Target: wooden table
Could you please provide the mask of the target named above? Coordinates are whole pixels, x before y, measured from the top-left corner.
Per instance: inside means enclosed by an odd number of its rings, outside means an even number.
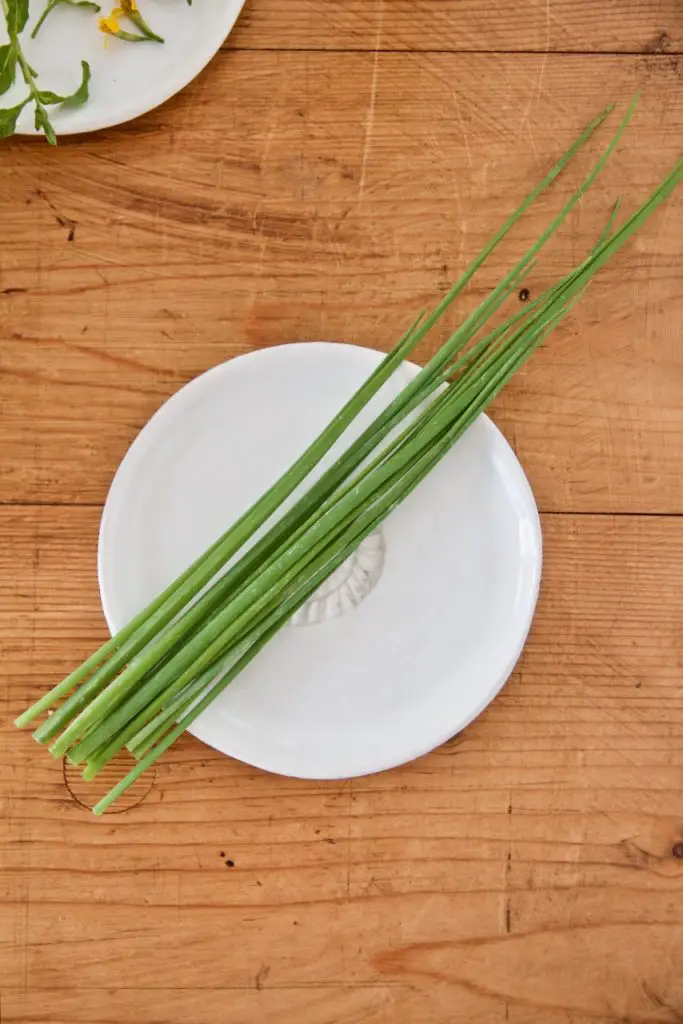
[[[1,1024],[606,1024],[672,1024],[683,1020],[683,198],[678,193],[598,281],[580,308],[495,405],[494,413],[528,471],[542,511],[546,564],[539,611],[522,661],[499,699],[466,732],[429,756],[392,773],[340,783],[299,782],[258,773],[185,738],[117,813],[93,820],[90,791],[10,725],[14,715],[105,637],[94,570],[98,520],[111,475],[135,434],[159,405],[196,373],[242,352],[295,339],[345,339],[386,350],[419,308],[433,301],[598,108],[642,90],[641,110],[618,155],[531,280],[532,293],[591,246],[617,193],[631,206],[654,186],[680,154],[683,122],[683,7],[679,0],[249,0],[233,38],[205,73],[175,101],[125,128],[63,142],[57,150],[17,139],[0,148],[0,662],[2,702]],[[540,203],[451,319],[484,292],[578,180],[579,167]]]

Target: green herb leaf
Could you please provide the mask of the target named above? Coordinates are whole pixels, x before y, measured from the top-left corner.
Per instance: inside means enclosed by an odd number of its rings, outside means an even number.
[[[16,65],[16,50],[14,42],[11,42],[0,47],[0,95],[6,92],[13,84],[15,79]]]
[[[132,33],[122,29],[115,30],[103,29],[107,34],[120,40],[133,43],[146,42],[150,41],[149,37],[145,35]]]
[[[55,133],[50,121],[46,110],[40,103],[36,103],[35,112],[35,126],[37,131],[42,131],[50,145],[57,145],[57,141]]]
[[[89,84],[91,76],[90,65],[85,61],[81,61],[82,77],[79,87],[71,94],[64,96],[55,93],[51,91],[39,91],[38,96],[41,103],[48,105],[55,105],[60,104],[66,107],[76,107],[81,105],[86,102],[89,96]]]
[[[28,19],[29,11],[29,0],[6,0],[6,11],[7,29],[11,39],[16,38],[23,30]]]
[[[36,131],[42,131],[50,145],[57,145],[56,135],[45,106],[59,104],[70,107],[76,107],[86,102],[89,96],[90,68],[87,62],[81,61],[82,77],[78,87],[72,94],[61,96],[49,90],[41,90],[36,81],[38,74],[28,62],[19,37],[27,22],[29,14],[29,0],[0,0],[0,12],[4,17],[10,41],[0,47],[0,94],[6,92],[15,81],[17,65],[31,94],[21,105],[0,111],[0,138],[8,137],[15,132],[18,117],[22,109],[31,101],[35,104],[34,118]],[[60,3],[96,11],[100,9],[95,0],[49,0],[32,34],[35,35],[48,13]]]
[[[128,4],[123,0],[123,8],[126,12],[129,19],[147,40],[160,43],[164,43],[164,39],[154,32],[142,16],[137,9],[132,10]]]
[[[91,72],[90,65],[85,61],[81,61],[81,70],[82,74],[81,83],[74,93],[67,97],[63,102],[63,107],[70,108],[75,108],[84,104],[89,99],[89,85],[91,77]]]
[[[29,100],[29,97],[20,104],[12,108],[4,109],[0,110],[0,138],[6,138],[12,136],[16,129],[17,118]]]
[[[101,9],[100,5],[90,0],[49,0],[34,28],[31,34],[31,38],[35,38],[44,22],[50,13],[58,6],[63,5],[79,8],[90,11],[94,13],[99,13]]]

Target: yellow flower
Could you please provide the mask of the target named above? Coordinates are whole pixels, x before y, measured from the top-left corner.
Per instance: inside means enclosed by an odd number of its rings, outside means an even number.
[[[108,36],[114,36],[122,41],[133,42],[155,41],[163,44],[163,39],[155,33],[145,21],[140,13],[136,0],[119,0],[120,6],[115,7],[109,16],[100,18],[99,23],[100,30]],[[121,27],[120,18],[128,19],[138,30],[136,34]]]
[[[114,9],[108,17],[101,17],[99,20],[99,28],[104,34],[115,35],[121,31],[120,23],[118,19],[125,13],[121,7]]]

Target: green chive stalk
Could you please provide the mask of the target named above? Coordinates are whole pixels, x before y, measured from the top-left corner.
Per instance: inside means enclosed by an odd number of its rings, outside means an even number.
[[[98,736],[86,737],[94,722],[103,713],[114,713],[125,697],[196,624],[219,604],[242,582],[245,562],[226,575],[187,613],[176,622],[108,685],[103,685],[103,678],[125,665],[123,649],[91,679],[87,687],[72,697],[35,735],[43,743],[56,734],[70,715],[72,719],[51,748],[55,756],[63,755],[75,741],[82,741],[74,755],[75,760],[85,759],[97,744]],[[420,402],[436,386],[439,374],[454,354],[461,350],[520,282],[538,253],[572,210],[603,168],[627,127],[635,108],[634,100],[610,142],[588,176],[544,232],[539,240],[490,294],[477,310],[470,315],[415,379],[405,387],[385,415],[385,428],[398,407],[398,415],[404,416],[406,408],[420,396]],[[415,330],[413,337],[420,336],[435,324],[450,303],[470,279],[482,260],[481,254],[433,313]],[[197,646],[191,643],[157,675],[153,685],[160,690],[174,670],[184,671]],[[483,251],[485,258],[505,234],[514,221],[533,200],[528,197]],[[142,708],[149,691],[149,685],[144,687],[119,709],[117,721],[134,706],[136,712]],[[215,643],[226,616],[220,615],[201,631],[201,639]],[[369,428],[373,447],[378,445],[381,419]],[[74,718],[73,713],[77,705],[83,706],[97,690],[93,700]],[[247,556],[247,565],[261,556],[260,550]],[[583,134],[582,138],[601,122],[602,114]],[[529,196],[538,194],[539,186]],[[236,553],[231,548],[229,558]],[[178,658],[186,664],[179,666]],[[567,152],[575,151],[576,145]]]
[[[213,546],[121,631],[16,721],[25,726],[56,703],[59,707],[34,733],[39,742],[51,742],[51,753],[85,764],[84,776],[91,779],[126,745],[139,760],[134,769],[93,809],[100,814],[175,741],[276,634],[318,587],[391,512],[413,491],[563,319],[599,270],[683,180],[683,160],[678,162],[662,184],[632,216],[615,229],[616,206],[598,242],[581,264],[526,307],[492,328],[489,321],[534,267],[538,254],[587,191],[616,148],[632,116],[635,100],[592,170],[534,244],[387,407],[283,515],[281,506],[317,466],[362,410],[442,316],[523,213],[552,182],[605,119],[609,109],[593,121],[551,171],[517,208],[431,314],[419,317],[372,375],[299,459]],[[242,548],[264,524],[270,528],[244,555]],[[223,575],[215,576],[237,555],[237,559]]]
[[[144,645],[175,617],[271,516],[315,467],[374,395],[444,314],[469,283],[474,275],[530,206],[554,181],[613,110],[610,105],[591,122],[540,183],[529,193],[463,274],[426,321],[414,324],[365,384],[287,472],[195,562],[154,600],[80,666],[19,717],[15,724],[23,729],[88,678],[87,688],[81,688],[51,718],[48,729],[38,730],[36,737],[40,742],[47,742],[75,712],[84,707]]]

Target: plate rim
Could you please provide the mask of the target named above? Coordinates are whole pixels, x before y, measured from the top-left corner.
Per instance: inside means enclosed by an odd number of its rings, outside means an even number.
[[[188,76],[181,84],[168,89],[160,88],[149,102],[145,101],[140,105],[135,105],[119,116],[103,120],[92,119],[73,127],[66,122],[64,126],[59,126],[57,130],[57,139],[69,136],[74,136],[102,131],[129,123],[153,111],[162,106],[189,86],[214,59],[230,35],[244,7],[246,0],[230,0],[226,3],[225,18],[218,29],[218,44],[211,50],[206,52],[201,50],[197,60],[189,64]],[[35,128],[28,126],[17,126],[14,135],[28,138],[36,137],[40,134]]]
[[[455,729],[451,725],[426,745],[420,744],[400,756],[386,759],[384,763],[348,773],[311,771],[280,771],[257,756],[246,759],[227,750],[215,737],[220,735],[220,728],[212,729],[206,711],[185,731],[218,752],[260,770],[285,777],[314,780],[330,781],[363,776],[391,770],[426,755],[466,729],[492,702],[509,679],[524,649],[534,618],[540,590],[543,562],[543,542],[540,515],[534,494],[524,469],[514,450],[500,429],[485,412],[478,417],[493,440],[507,455],[516,475],[516,483],[524,498],[527,516],[533,531],[533,547],[535,555],[531,584],[528,590],[523,614],[520,618],[524,625],[517,642],[500,675],[483,694],[481,699]],[[360,350],[381,359],[385,353],[377,349],[340,341],[288,342],[245,352],[216,364],[183,385],[156,410],[136,435],[121,460],[112,480],[102,512],[98,537],[97,566],[98,585],[103,612],[109,631],[122,627],[113,620],[104,582],[105,548],[109,523],[118,511],[115,505],[118,487],[122,485],[124,474],[130,472],[129,458],[135,458],[136,449],[144,455],[143,447],[149,442],[148,428],[158,429],[164,418],[173,414],[177,404],[191,392],[205,386],[209,378],[228,372],[230,365],[238,361],[266,358],[273,350],[317,347]],[[402,365],[416,371],[422,368],[416,364],[406,360]]]

